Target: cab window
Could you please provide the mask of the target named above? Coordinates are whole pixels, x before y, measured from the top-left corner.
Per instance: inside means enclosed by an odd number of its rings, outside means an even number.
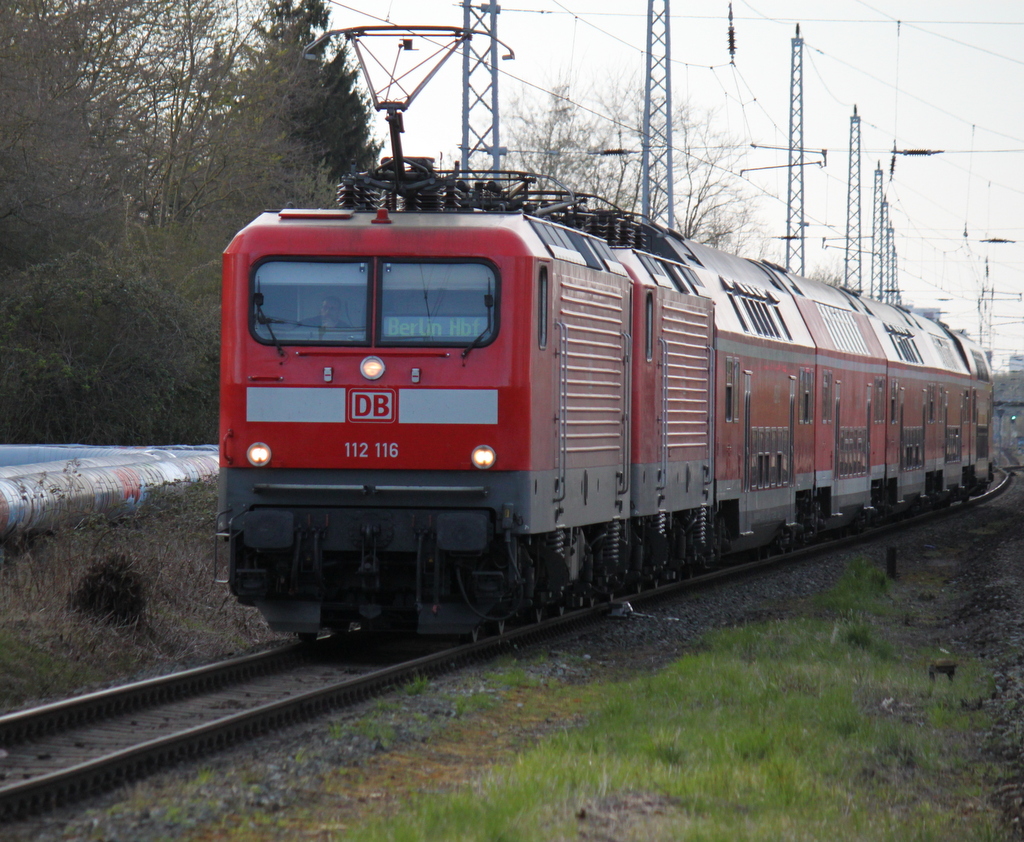
[[[383,261],[381,265],[378,343],[390,345],[412,345],[481,346],[492,341],[497,331],[497,282],[495,270],[482,263],[398,262]]]
[[[369,264],[365,262],[348,262],[269,260],[258,265],[255,270],[251,317],[252,332],[257,339],[269,343],[331,343],[362,344],[367,342],[367,306],[369,291]]]

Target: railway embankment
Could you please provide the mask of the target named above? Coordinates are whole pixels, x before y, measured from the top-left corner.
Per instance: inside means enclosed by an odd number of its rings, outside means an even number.
[[[73,529],[9,539],[0,560],[0,712],[109,685],[133,677],[145,677],[242,652],[275,639],[255,611],[238,606],[222,586],[214,583],[212,564],[216,503],[216,483],[208,480],[169,491],[154,491],[145,507],[114,519],[97,512]]]
[[[1024,795],[1024,493],[1020,483],[1000,499],[949,520],[907,528],[876,543],[658,605],[494,664],[415,684],[361,707],[159,775],[128,789],[9,829],[15,839],[164,839],[393,838],[399,827],[417,828],[408,838],[460,838],[585,839],[682,838],[690,831],[711,838],[1017,838]],[[887,584],[882,575],[888,550],[895,550],[899,576]]]

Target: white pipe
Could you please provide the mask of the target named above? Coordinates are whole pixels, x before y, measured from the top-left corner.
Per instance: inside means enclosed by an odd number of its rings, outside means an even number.
[[[167,485],[197,482],[215,477],[218,471],[218,456],[215,447],[197,449],[157,449],[107,448],[85,451],[91,453],[106,451],[100,455],[0,468],[0,536],[51,529],[59,525],[72,526],[91,515],[119,513],[137,508],[154,488]]]

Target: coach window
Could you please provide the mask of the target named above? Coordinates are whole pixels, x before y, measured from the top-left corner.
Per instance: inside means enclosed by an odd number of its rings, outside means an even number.
[[[369,288],[369,263],[363,262],[299,261],[295,260],[267,260],[257,265],[253,274],[253,292],[250,322],[253,335],[264,344],[365,344],[368,338],[366,317]]]
[[[725,422],[734,422],[739,420],[739,397],[738,386],[740,366],[738,357],[726,357],[725,381]]]
[[[814,374],[813,369],[808,368],[800,369],[800,391],[801,395],[800,404],[800,423],[813,423],[813,390]]]
[[[823,424],[831,422],[833,414],[832,399],[832,379],[833,373],[829,370],[824,370],[822,378],[822,394],[821,415]]]
[[[654,341],[653,337],[654,329],[654,308],[653,293],[648,292],[646,297],[645,306],[645,353],[646,359],[649,363],[653,358],[653,347]]]
[[[898,404],[899,384],[898,380],[894,379],[890,381],[890,424],[896,424],[898,419]]]
[[[417,345],[478,347],[492,342],[498,330],[497,283],[496,273],[489,265],[474,262],[458,263],[384,261],[380,268],[379,330],[378,339],[381,345]]]
[[[876,377],[874,383],[875,394],[874,395],[874,423],[884,423],[886,414],[885,409],[885,377]]]
[[[548,268],[545,266],[541,266],[538,277],[538,308],[537,312],[538,324],[538,344],[540,349],[544,349],[547,347],[548,335],[548,310],[549,306],[548,279]]]

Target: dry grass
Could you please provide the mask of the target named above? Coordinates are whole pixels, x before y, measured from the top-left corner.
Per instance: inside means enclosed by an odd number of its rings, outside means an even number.
[[[17,547],[8,547],[0,576],[0,711],[20,706],[29,701],[66,694],[176,663],[193,663],[249,648],[274,639],[256,610],[239,606],[224,585],[214,584],[212,566],[217,487],[212,482],[160,492],[141,511],[113,522],[101,517],[75,528],[32,539]]]

